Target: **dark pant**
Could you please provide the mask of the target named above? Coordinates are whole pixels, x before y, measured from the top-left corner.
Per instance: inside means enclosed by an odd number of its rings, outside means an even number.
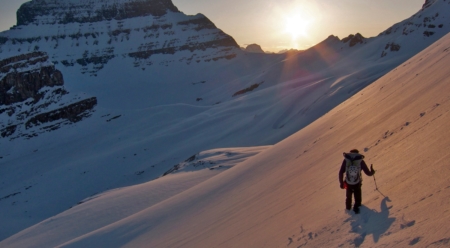
[[[346,194],[346,207],[347,209],[351,209],[352,201],[352,195],[354,195],[355,200],[354,209],[359,208],[361,205],[362,199],[361,184],[357,184],[355,185],[347,185]]]

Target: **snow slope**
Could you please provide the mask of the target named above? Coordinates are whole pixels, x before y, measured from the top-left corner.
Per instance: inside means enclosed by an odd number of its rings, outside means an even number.
[[[167,48],[165,41],[178,38],[187,42],[192,35],[199,34],[203,37],[216,37],[220,30],[200,29],[199,33],[193,32],[202,16],[184,16],[180,13],[171,13],[159,19],[140,17],[122,20],[112,20],[105,23],[73,23],[53,25],[40,20],[39,26],[32,24],[19,26],[11,30],[0,33],[1,57],[38,49],[48,52],[64,76],[66,89],[76,96],[95,96],[99,101],[91,117],[83,121],[31,139],[0,139],[0,208],[4,214],[0,215],[0,241],[8,237],[74,207],[84,199],[115,189],[145,183],[158,178],[176,165],[201,151],[219,148],[272,145],[298,131],[426,47],[450,30],[449,20],[444,13],[449,9],[449,0],[431,1],[428,6],[409,19],[377,37],[363,40],[353,46],[333,37],[302,53],[285,55],[251,54],[239,51],[211,48],[193,51],[184,50],[171,54],[156,54],[146,59],[137,59],[126,54],[142,49],[141,42],[150,41],[153,34],[159,33],[159,48]],[[185,30],[182,25],[173,24],[171,31],[181,31],[179,37],[166,32],[170,23],[189,22],[190,31]],[[109,58],[104,64],[84,63],[92,58]],[[7,111],[0,115],[3,125],[8,125]],[[231,54],[236,56],[230,59],[212,59]],[[404,26],[410,28],[407,35],[402,33]],[[67,238],[82,235],[69,232]],[[151,29],[153,21],[160,26]]]
[[[405,247],[409,246],[428,247],[446,247],[450,242],[449,220],[450,192],[449,168],[446,162],[449,158],[450,132],[448,128],[450,103],[449,89],[450,35],[449,34],[387,74],[310,125],[284,140],[230,169],[173,196],[151,204],[128,216],[114,221],[85,234],[79,233],[77,224],[94,217],[97,210],[117,212],[117,204],[108,202],[121,194],[132,192],[136,195],[126,200],[130,203],[137,203],[148,196],[148,192],[140,194],[140,190],[158,191],[158,187],[151,184],[163,183],[164,177],[143,185],[115,190],[101,195],[9,238],[0,243],[2,247],[47,246],[70,247]],[[365,177],[363,188],[363,207],[360,216],[344,211],[344,191],[340,189],[337,176],[343,152],[356,147],[365,152],[367,162],[376,168],[377,191],[373,179]],[[197,171],[190,175],[182,173],[177,175],[196,178]],[[69,220],[74,224],[69,227],[59,228]],[[71,237],[64,240],[59,237]]]

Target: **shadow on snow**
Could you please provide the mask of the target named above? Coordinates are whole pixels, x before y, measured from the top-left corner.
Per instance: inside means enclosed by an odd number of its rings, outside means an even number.
[[[354,246],[358,247],[362,245],[367,235],[372,234],[374,242],[377,243],[379,240],[381,235],[383,235],[395,221],[395,218],[389,218],[389,211],[392,206],[388,207],[386,203],[392,201],[386,196],[381,202],[381,212],[362,206],[360,207],[361,213],[357,215],[353,215],[345,221],[350,222],[351,228],[351,232],[359,234],[357,238],[354,239]]]

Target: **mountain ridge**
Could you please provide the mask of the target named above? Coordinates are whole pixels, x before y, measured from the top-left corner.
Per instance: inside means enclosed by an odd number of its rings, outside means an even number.
[[[46,63],[64,74],[64,88],[69,94],[55,97],[56,101],[48,109],[36,111],[34,115],[69,116],[52,112],[79,100],[95,98],[96,103],[88,117],[55,130],[35,125],[27,130],[24,120],[17,113],[9,116],[7,111],[0,113],[1,128],[21,124],[23,128],[16,133],[20,138],[10,140],[11,136],[0,139],[0,163],[2,170],[0,181],[0,206],[8,212],[0,217],[1,223],[11,223],[0,227],[0,240],[75,206],[86,198],[109,190],[152,181],[194,154],[215,148],[272,145],[290,136],[325,114],[448,33],[450,25],[445,15],[435,13],[448,9],[448,1],[440,0],[431,5],[377,37],[364,39],[364,43],[356,42],[353,47],[336,37],[306,51],[282,55],[245,53],[235,46],[233,40],[200,15],[192,16],[171,12],[157,18],[152,16],[86,23],[22,25],[0,33],[0,59],[36,52],[45,52],[49,59]],[[45,127],[56,125],[58,121],[45,122]],[[129,56],[138,51],[142,56]],[[84,187],[73,187],[81,182]],[[1,110],[11,106],[2,105]]]
[[[14,248],[30,244],[70,247],[202,247],[296,247],[380,247],[413,246],[443,247],[448,243],[449,235],[445,228],[448,221],[449,170],[444,162],[449,156],[445,151],[450,145],[447,125],[449,118],[448,73],[450,34],[440,40],[381,78],[305,128],[273,146],[260,148],[260,152],[217,175],[208,168],[195,172],[171,174],[153,181],[104,193],[88,199],[79,205],[1,242]],[[363,187],[363,205],[359,216],[345,210],[345,192],[339,188],[338,173],[343,152],[355,147],[363,148],[367,163],[373,163],[376,170],[376,182],[366,176]],[[193,181],[208,173],[210,178],[175,193],[167,189],[170,183]],[[141,206],[118,220],[109,216],[124,215],[121,206]],[[164,196],[160,201],[142,204],[142,199],[154,194]],[[434,163],[422,166],[430,158],[440,158]],[[196,155],[186,160],[195,164]],[[220,151],[206,151],[203,156]],[[103,214],[107,209],[115,214]]]

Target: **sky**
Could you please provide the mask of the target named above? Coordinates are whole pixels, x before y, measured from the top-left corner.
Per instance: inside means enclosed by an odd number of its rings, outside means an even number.
[[[425,0],[342,0],[338,1],[332,0],[248,0],[244,1],[236,0],[172,0],[179,10],[190,15],[201,13],[205,15],[219,28],[234,38],[240,46],[246,46],[255,43],[260,45],[265,51],[276,52],[286,49],[306,49],[322,41],[332,34],[342,38],[359,32],[365,37],[374,37],[392,25],[409,17],[419,11]],[[22,3],[28,0],[0,0],[0,30],[6,30],[16,24],[16,12]]]

